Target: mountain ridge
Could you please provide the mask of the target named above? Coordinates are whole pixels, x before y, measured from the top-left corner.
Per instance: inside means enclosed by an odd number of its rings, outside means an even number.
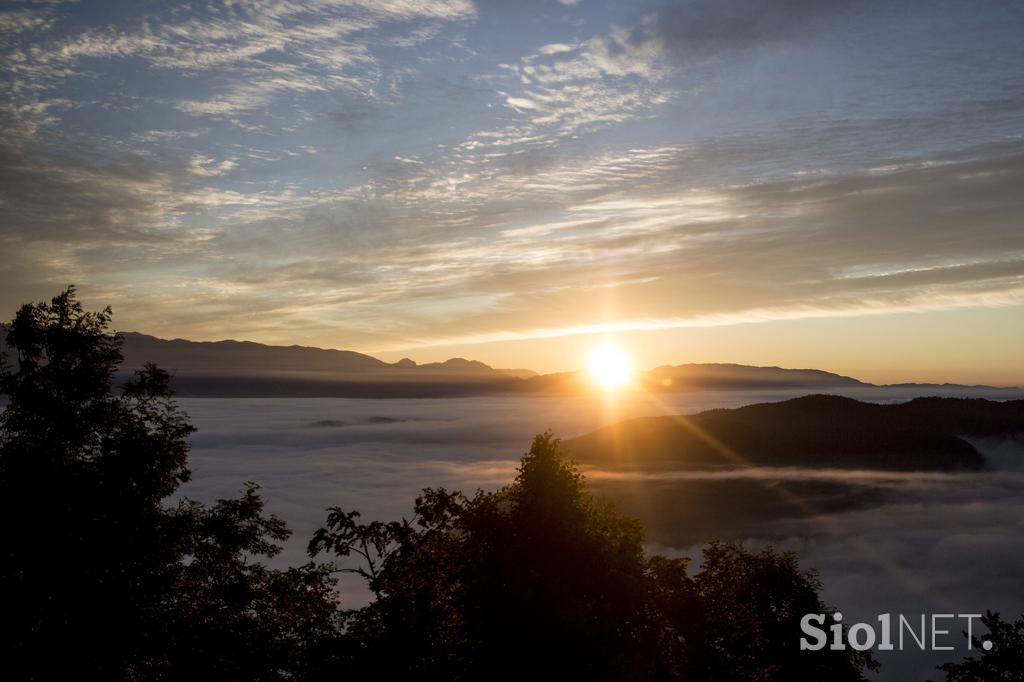
[[[985,467],[985,458],[965,437],[1018,437],[1024,433],[1024,400],[1000,401],[957,398],[918,398],[904,403],[878,404],[835,395],[810,395],[783,401],[709,410],[689,415],[639,417],[609,425],[565,442],[578,462],[609,467],[738,468],[764,466],[800,466],[910,470],[975,470]]]
[[[217,341],[193,341],[181,338],[165,339],[137,332],[119,332],[124,339],[123,351],[125,368],[141,367],[145,362],[153,362],[171,371],[233,371],[246,370],[262,372],[277,371],[360,373],[395,371],[469,373],[503,376],[531,376],[536,374],[527,370],[494,368],[479,361],[462,358],[451,358],[446,361],[420,364],[406,358],[394,363],[388,363],[373,356],[355,351],[304,346],[296,344],[285,346],[229,339]]]
[[[406,357],[391,364],[362,352],[297,345],[278,346],[240,340],[196,341],[181,338],[165,339],[138,332],[119,332],[124,339],[122,372],[128,372],[150,361],[172,373],[174,387],[182,396],[239,397],[317,397],[426,398],[502,394],[572,394],[596,390],[591,378],[583,371],[538,374],[530,370],[494,368],[477,360],[458,358],[420,364]],[[635,375],[633,386],[651,392],[714,390],[775,390],[790,389],[814,391],[890,388],[914,391],[998,391],[1010,397],[1024,397],[1024,391],[1016,387],[920,383],[878,385],[821,369],[742,365],[737,363],[687,363],[676,365],[662,365]]]

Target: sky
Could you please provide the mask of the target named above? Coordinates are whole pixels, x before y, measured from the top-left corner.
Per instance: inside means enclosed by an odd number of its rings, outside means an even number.
[[[0,8],[0,314],[76,283],[87,306],[112,305],[118,329],[199,340],[236,339],[360,350],[387,359],[435,360],[460,355],[499,365],[550,371],[579,367],[596,341],[612,337],[643,366],[711,361],[819,367],[871,380],[1024,384],[1024,43],[1024,4],[1009,1],[655,0],[629,3],[588,0],[227,0],[204,2],[6,0]]]

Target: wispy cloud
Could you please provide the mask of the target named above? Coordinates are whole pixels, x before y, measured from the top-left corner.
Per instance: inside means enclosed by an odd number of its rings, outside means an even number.
[[[233,336],[378,349],[634,329],[668,329],[758,321],[1018,303],[1021,289],[1021,127],[1019,41],[1012,28],[1020,13],[936,11],[926,32],[908,5],[783,2],[659,3],[623,8],[584,2],[569,7],[547,0],[521,5],[432,0],[249,1],[87,13],[79,4],[22,3],[0,13],[0,176],[2,304],[8,308],[74,280],[116,307],[129,326],[178,336]],[[856,50],[859,38],[874,40],[871,50]]]

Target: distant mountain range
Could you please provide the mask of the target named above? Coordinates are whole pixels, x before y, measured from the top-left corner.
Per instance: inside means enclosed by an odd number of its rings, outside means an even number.
[[[525,369],[495,369],[479,361],[457,358],[422,365],[406,358],[392,364],[358,352],[298,346],[275,346],[239,341],[197,342],[180,339],[168,340],[133,332],[125,332],[123,349],[126,371],[151,361],[173,373],[175,386],[181,395],[343,397],[438,397],[506,393],[573,393],[594,388],[585,372],[570,372],[540,375]],[[691,364],[661,367],[637,375],[636,383],[651,391],[801,388],[815,389],[868,386],[855,379],[818,370],[795,370],[727,364]]]
[[[749,467],[805,467],[919,470],[980,469],[986,462],[981,454],[965,437],[1002,437],[1024,434],[1024,400],[994,401],[979,399],[921,398],[898,404],[873,404],[839,396],[812,395],[780,402],[757,404],[734,409],[716,409],[689,416],[658,416],[626,420],[566,442],[578,461],[607,468],[641,469],[733,469]]]
[[[135,368],[149,361],[174,372],[330,372],[339,374],[372,375],[378,374],[384,377],[403,377],[428,375],[432,378],[442,375],[474,376],[487,378],[532,377],[537,373],[524,369],[495,369],[479,361],[455,358],[440,362],[418,364],[407,357],[392,364],[359,352],[300,346],[274,346],[245,341],[198,342],[181,339],[167,340],[135,332],[123,332],[125,367]]]
[[[569,372],[541,375],[527,369],[497,369],[475,360],[453,358],[443,362],[420,364],[406,358],[392,364],[359,352],[299,346],[275,346],[243,341],[198,342],[181,339],[167,340],[135,332],[124,332],[124,370],[129,371],[151,361],[173,373],[175,389],[183,396],[323,397],[412,398],[451,397],[493,394],[560,394],[594,390],[586,372]],[[636,375],[635,383],[647,391],[805,389],[811,391],[871,388],[876,386],[845,376],[815,369],[792,369],[725,364],[685,364],[676,366],[662,366]],[[900,384],[899,388],[924,391],[937,387],[947,390],[992,388],[926,384]],[[1005,389],[1010,396],[1024,393],[1017,389]]]
[[[717,363],[691,364],[661,366],[649,371],[638,373],[633,382],[647,391],[664,392],[687,390],[749,390],[850,388],[873,386],[853,378],[815,369],[791,369]],[[591,388],[590,380],[585,372],[569,372],[537,376],[528,382],[537,390],[561,392]]]

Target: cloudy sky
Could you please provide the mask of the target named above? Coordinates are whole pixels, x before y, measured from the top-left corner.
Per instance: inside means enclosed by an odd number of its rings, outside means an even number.
[[[625,3],[582,0],[228,0],[205,2],[7,0],[0,13],[0,313],[76,282],[89,305],[112,304],[118,327],[169,337],[299,343],[431,360],[459,354],[498,364],[549,370],[573,367],[598,336],[615,335],[644,365],[712,360],[819,366],[879,381],[944,380],[1024,383],[1024,74],[1024,4],[1008,1],[679,0]]]

